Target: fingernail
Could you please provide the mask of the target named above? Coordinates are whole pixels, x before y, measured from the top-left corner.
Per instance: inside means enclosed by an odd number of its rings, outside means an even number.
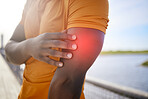
[[[69,52],[67,55],[68,58],[71,58],[72,56],[71,52],[70,54]]]
[[[59,67],[62,67],[63,65],[63,63],[59,63]]]
[[[72,46],[73,49],[76,49],[77,47],[76,43],[75,45],[74,43]]]
[[[76,35],[73,35],[72,38],[74,41],[76,39]]]

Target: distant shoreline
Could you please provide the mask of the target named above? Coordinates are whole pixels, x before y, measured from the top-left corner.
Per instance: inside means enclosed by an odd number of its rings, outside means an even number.
[[[142,63],[143,66],[148,67],[148,61],[144,61],[146,62]]]
[[[148,50],[143,50],[145,51],[103,51],[102,50],[101,55],[112,54],[148,54]],[[0,49],[3,51],[5,49]]]
[[[101,55],[112,54],[148,54],[148,50],[144,50],[146,51],[103,51],[102,50]]]

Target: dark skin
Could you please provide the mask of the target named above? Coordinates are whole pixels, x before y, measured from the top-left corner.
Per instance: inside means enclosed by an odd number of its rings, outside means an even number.
[[[73,55],[72,54],[67,52],[62,52],[51,49],[51,47],[55,47],[59,48],[75,50],[75,49],[72,48],[73,43],[70,41],[75,40],[71,38],[74,36],[69,34],[63,33],[44,33],[36,37],[28,39],[25,38],[25,35],[24,30],[22,25],[18,25],[13,34],[10,40],[7,44],[5,48],[6,56],[8,61],[14,64],[20,65],[21,64],[25,63],[31,56],[40,61],[46,62],[46,63],[60,67],[62,67],[58,64],[62,64],[64,63],[53,60],[48,57],[49,55],[51,56],[64,58],[68,59],[70,58],[66,56],[69,54]],[[63,40],[68,40],[66,41],[61,41]]]
[[[58,66],[59,62],[49,59],[50,58],[46,56],[52,55],[50,56],[62,57],[60,62],[64,63],[62,68],[57,68],[57,69],[51,82],[51,84],[49,90],[49,99],[79,99],[81,94],[83,82],[87,71],[91,66],[92,65],[99,54],[102,48],[103,43],[104,39],[104,33],[96,29],[86,28],[71,28],[67,30],[67,35],[69,36],[63,36],[59,34],[58,36],[53,34],[52,32],[52,36],[50,33],[45,33],[38,36],[34,38],[28,39],[26,41],[24,34],[23,27],[19,25],[18,25],[10,41],[6,46],[6,54],[9,61],[15,64],[21,64],[23,63],[32,56],[33,57],[38,60],[46,62],[46,63]],[[51,47],[63,48],[62,52],[57,52],[49,51],[50,46]],[[59,41],[60,42],[62,37],[62,39],[66,43],[56,43],[52,42],[52,45],[50,41],[51,40],[53,40],[53,38]],[[67,58],[67,53],[72,53],[73,55],[71,59]],[[76,50],[71,47],[72,43],[77,45],[77,49]],[[72,34],[76,35],[77,39],[76,40],[72,40]],[[46,39],[50,42],[46,42],[45,44]],[[40,44],[39,41],[43,41]],[[43,51],[42,49],[47,49]],[[69,46],[64,46],[64,45],[68,45]],[[52,54],[49,52],[53,52]],[[37,51],[33,50],[36,49]]]

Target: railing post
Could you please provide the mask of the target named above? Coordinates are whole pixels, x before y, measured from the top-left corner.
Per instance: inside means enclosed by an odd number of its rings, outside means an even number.
[[[5,48],[3,46],[4,41],[3,43],[3,34],[1,34],[1,48],[0,49],[1,49]]]

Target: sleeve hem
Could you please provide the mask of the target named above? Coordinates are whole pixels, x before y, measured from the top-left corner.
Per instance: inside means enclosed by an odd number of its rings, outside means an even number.
[[[106,28],[102,26],[97,26],[99,25],[95,26],[97,25],[87,24],[72,24],[68,25],[67,29],[74,27],[79,27],[88,28],[97,29],[105,33],[103,34],[106,34]]]

